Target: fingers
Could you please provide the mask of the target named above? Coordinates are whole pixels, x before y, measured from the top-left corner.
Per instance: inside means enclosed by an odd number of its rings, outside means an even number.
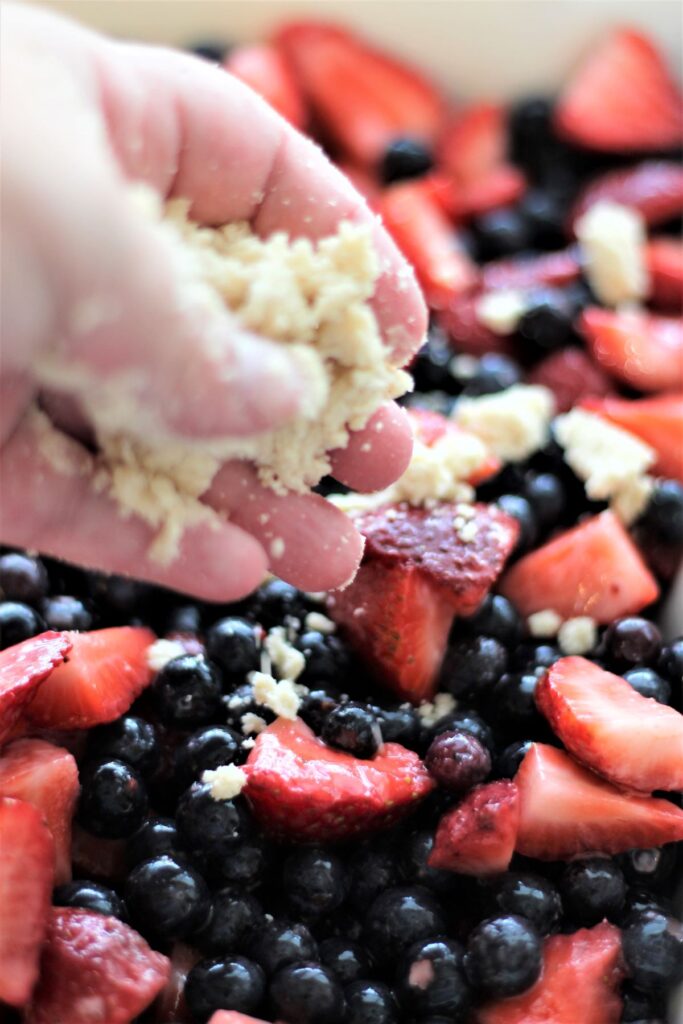
[[[374,415],[363,430],[353,433],[346,448],[332,453],[332,474],[337,480],[358,491],[367,492],[383,489],[400,477],[407,467],[412,453],[413,439],[410,423],[404,410],[393,403],[388,403]]]

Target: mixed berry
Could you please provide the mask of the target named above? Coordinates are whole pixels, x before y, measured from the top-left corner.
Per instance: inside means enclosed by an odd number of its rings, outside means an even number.
[[[449,1024],[603,1024],[663,1022],[683,969],[683,925],[679,919],[683,829],[683,638],[664,640],[659,625],[683,549],[683,250],[677,233],[683,208],[680,99],[656,50],[638,33],[618,29],[600,43],[554,102],[532,97],[510,107],[482,103],[453,112],[433,84],[340,28],[300,22],[283,27],[268,44],[234,49],[224,61],[298,127],[310,129],[366,196],[415,267],[433,314],[429,338],[413,364],[416,390],[407,400],[421,460],[394,489],[352,511],[367,541],[363,564],[350,586],[330,595],[307,595],[274,578],[240,604],[213,607],[128,579],[107,577],[14,550],[0,553],[0,1002],[23,1024]],[[224,60],[224,48],[208,42],[196,50],[210,61]],[[616,252],[604,224],[625,233]]]

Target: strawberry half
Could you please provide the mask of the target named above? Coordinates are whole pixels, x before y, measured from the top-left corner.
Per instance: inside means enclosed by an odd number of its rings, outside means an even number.
[[[600,200],[609,200],[638,210],[648,226],[656,226],[680,215],[683,211],[683,168],[674,161],[645,161],[634,167],[612,171],[593,179],[580,194],[572,208],[570,222],[572,229],[578,219],[591,207]]]
[[[642,439],[657,451],[657,461],[652,469],[654,473],[669,478],[677,479],[683,483],[683,393],[632,400],[610,397],[601,399],[587,398],[581,401],[581,406],[596,413]]]
[[[439,326],[448,336],[458,351],[476,356],[480,356],[490,352],[498,352],[503,354],[512,355],[514,350],[509,338],[496,334],[480,321],[477,307],[480,295],[465,294],[456,296],[442,309],[436,312]]]
[[[26,1003],[38,978],[40,952],[47,925],[53,882],[54,856],[52,837],[38,809],[20,800],[0,798],[0,919],[0,1001],[19,1008]]]
[[[373,760],[362,760],[328,747],[300,720],[279,719],[259,735],[246,763],[248,781],[244,792],[260,824],[270,832],[295,840],[309,842],[343,840],[387,826],[409,811],[434,788],[434,784],[418,755],[395,743],[386,743]]]
[[[165,956],[153,950],[137,932],[117,919],[84,909],[56,907],[52,909],[42,961],[40,980],[23,1020],[27,1024],[128,1024],[145,1009],[162,989],[169,976],[169,961]]]
[[[489,172],[505,162],[507,150],[507,127],[505,111],[499,104],[479,103],[456,113],[444,127],[437,148],[437,159],[440,167],[452,173],[459,182],[471,182],[479,180]]]
[[[502,289],[527,290],[538,286],[560,286],[571,283],[580,277],[581,270],[576,249],[572,247],[559,251],[528,257],[508,258],[487,263],[481,269],[481,283],[483,291],[492,291]]]
[[[683,243],[671,238],[658,238],[650,241],[646,248],[646,261],[650,279],[650,289],[649,300],[653,305],[666,311],[675,312],[680,311],[683,306]]]
[[[622,27],[613,32],[599,43],[580,66],[562,93],[555,109],[555,125],[559,133],[574,143],[598,150],[623,152],[660,150],[676,147],[683,138],[683,110],[680,92],[669,72],[660,53],[649,39],[637,31]]]
[[[564,745],[577,760],[616,785],[643,792],[683,789],[683,716],[673,708],[641,695],[624,679],[602,669],[582,657],[567,657],[559,660],[546,671],[535,691],[536,704]]]
[[[65,662],[54,671],[31,703],[29,715],[32,724],[44,727],[63,729],[86,728],[111,721],[123,714],[152,679],[152,672],[147,663],[147,649],[155,639],[154,634],[146,628],[123,626],[82,633],[69,632],[65,634],[73,646]]]
[[[0,743],[10,736],[21,715],[22,710],[32,699],[38,686],[44,681],[54,668],[63,662],[72,645],[69,636],[63,633],[47,632],[15,645],[0,652]]]
[[[226,69],[254,90],[295,127],[301,129],[307,124],[307,113],[302,93],[289,65],[282,55],[275,47],[265,44],[256,44],[247,46],[239,46],[229,52],[225,65]]]
[[[683,389],[683,322],[678,318],[658,316],[638,311],[613,311],[590,306],[582,312],[579,322],[579,328],[596,360],[610,373],[622,382],[647,392],[677,390]]]
[[[502,780],[475,787],[458,806],[444,815],[439,822],[432,851],[428,860],[429,867],[448,870],[467,875],[482,876],[500,873],[507,870],[515,849],[519,817],[519,797],[515,782]]]
[[[604,396],[613,392],[614,385],[611,379],[582,348],[567,347],[549,355],[535,366],[529,375],[529,383],[542,385],[550,389],[555,395],[557,413],[568,412],[581,400],[590,396]]]
[[[439,130],[443,115],[443,101],[437,90],[418,72],[393,59],[342,28],[322,22],[303,21],[286,24],[276,33],[275,43],[292,67],[300,86],[326,131],[351,158],[373,167],[379,160],[390,142],[399,136],[408,136],[431,143]]]
[[[72,819],[79,790],[78,771],[75,759],[67,750],[38,739],[20,739],[9,745],[0,759],[0,797],[10,797],[27,802],[39,810],[54,839],[54,864],[55,884],[60,884],[71,879],[71,837]]]
[[[542,860],[566,860],[588,852],[612,855],[636,848],[649,848],[683,839],[683,811],[667,800],[625,793],[578,764],[565,751],[540,743],[534,743],[524,758],[515,778],[520,798],[520,816],[516,851],[524,855]]]
[[[610,510],[580,523],[519,560],[508,572],[502,581],[501,592],[513,602],[519,613],[526,617],[537,611],[552,609],[565,619],[587,615],[604,624],[624,615],[636,613],[657,599],[660,589],[626,530]]]
[[[406,410],[413,429],[414,437],[428,447],[431,447],[444,437],[450,437],[456,440],[473,436],[453,420],[435,411],[417,408]],[[498,457],[491,453],[471,472],[466,481],[474,487],[493,476],[500,470],[502,463]]]
[[[590,929],[582,929],[571,934],[551,936],[545,940],[543,950],[543,967],[541,977],[530,989],[522,994],[480,1008],[475,1016],[477,1024],[579,1024],[616,1024],[620,1020],[622,1005],[619,988],[624,973],[621,957],[621,936],[618,928],[605,921]]]

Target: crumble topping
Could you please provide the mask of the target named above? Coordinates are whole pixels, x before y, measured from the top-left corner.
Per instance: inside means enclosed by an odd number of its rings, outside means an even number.
[[[231,800],[240,794],[247,782],[247,776],[243,769],[233,764],[219,766],[216,770],[205,770],[202,775],[202,782],[209,785],[213,799],[218,800]]]
[[[520,385],[512,386],[498,393],[459,400],[452,414],[457,423],[480,438],[492,452],[505,461],[515,462],[522,461],[544,446],[550,435],[550,424],[554,411],[554,398],[550,390],[540,385]]]
[[[583,254],[586,273],[592,290],[603,304],[613,306],[643,300],[648,293],[649,281],[645,258],[646,229],[642,215],[636,210],[608,200],[599,200],[576,222],[576,232]]]
[[[598,637],[597,623],[591,616],[578,616],[567,620],[562,624],[558,632],[558,645],[563,654],[570,655],[579,655],[588,654],[595,647]]]

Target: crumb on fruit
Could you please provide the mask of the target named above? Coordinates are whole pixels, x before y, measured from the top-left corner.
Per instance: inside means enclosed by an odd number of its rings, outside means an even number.
[[[505,461],[522,461],[544,446],[550,436],[550,424],[554,411],[554,400],[551,390],[539,385],[524,385],[518,384],[496,393],[473,398],[459,399],[452,414],[458,424],[478,437],[496,455]]]
[[[560,615],[551,609],[544,609],[530,615],[527,619],[527,626],[530,636],[538,638],[551,638],[557,635],[563,621]]]
[[[560,627],[558,633],[558,645],[563,654],[570,655],[581,655],[586,654],[593,650],[597,642],[598,636],[597,625],[594,619],[588,616],[579,616],[566,620]]]
[[[163,639],[157,639],[147,650],[146,658],[148,666],[155,672],[161,671],[165,666],[170,661],[185,654],[186,650],[182,643],[175,640]]]
[[[271,675],[257,671],[251,673],[249,679],[253,687],[254,699],[260,704],[268,708],[279,717],[295,720],[302,701],[292,681],[288,679],[278,681]]]
[[[219,766],[216,770],[205,770],[202,775],[202,782],[210,786],[211,796],[216,800],[231,800],[240,794],[247,782],[247,776],[243,769],[233,764]]]
[[[591,289],[603,304],[613,306],[642,300],[648,294],[649,280],[645,256],[646,231],[644,219],[638,210],[624,206],[611,200],[600,200],[588,209],[576,223],[576,233],[582,252],[585,270]]]

